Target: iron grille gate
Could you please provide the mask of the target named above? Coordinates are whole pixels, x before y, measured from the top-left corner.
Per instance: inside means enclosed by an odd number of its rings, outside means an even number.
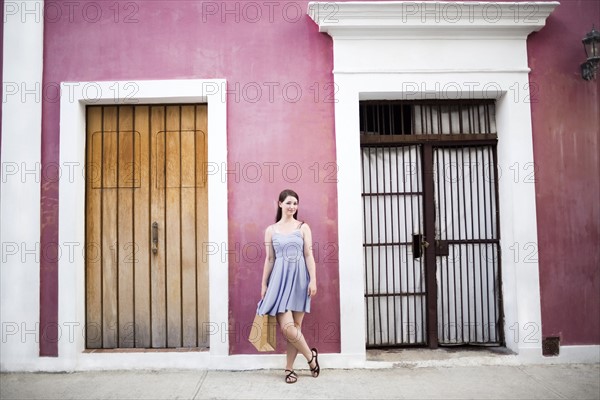
[[[503,345],[501,295],[496,143],[494,102],[481,100],[457,102],[422,101],[418,102],[361,102],[361,136],[363,195],[366,329],[367,347],[426,345],[430,346],[464,344]]]
[[[363,147],[364,262],[366,270],[365,293],[367,313],[367,343],[371,345],[388,345],[397,343],[410,344],[425,344],[425,288],[423,263],[412,255],[412,233],[423,229],[422,203],[423,191],[422,187],[420,146],[389,146],[387,147]]]

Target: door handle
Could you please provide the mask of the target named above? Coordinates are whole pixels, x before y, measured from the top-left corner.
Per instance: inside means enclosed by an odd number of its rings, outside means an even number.
[[[158,224],[157,222],[153,222],[152,225],[152,251],[155,255],[158,251]]]

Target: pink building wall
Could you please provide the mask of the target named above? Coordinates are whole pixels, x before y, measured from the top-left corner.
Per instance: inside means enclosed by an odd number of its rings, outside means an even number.
[[[600,2],[593,0],[562,1],[548,19],[547,24],[540,32],[531,35],[528,40],[529,64],[531,68],[530,81],[538,93],[531,99],[537,205],[539,257],[542,322],[542,336],[560,336],[562,345],[600,344],[600,107],[600,76],[594,81],[587,82],[581,79],[579,64],[585,60],[585,54],[581,40],[594,26],[600,28]]]
[[[249,7],[242,2],[146,1],[142,2],[76,2],[77,7],[61,6],[62,18],[54,7],[45,24],[44,87],[50,87],[63,81],[97,81],[202,78],[225,78],[228,82],[228,166],[218,166],[228,179],[229,197],[229,244],[219,244],[223,252],[235,251],[229,255],[230,299],[230,351],[235,354],[255,351],[243,336],[252,320],[259,297],[264,251],[257,257],[256,248],[263,249],[264,229],[274,221],[278,193],[285,188],[295,189],[301,198],[299,216],[311,226],[316,247],[319,292],[312,305],[313,313],[305,318],[307,340],[325,352],[339,352],[339,303],[336,218],[337,212],[332,93],[333,89],[331,39],[322,34],[306,14],[307,2],[286,2]],[[51,255],[41,260],[41,326],[55,329],[57,320],[57,258]],[[49,92],[43,106],[43,165],[57,165],[59,161],[59,104],[56,95]],[[47,181],[42,183],[42,245],[58,242],[58,183]],[[41,341],[41,355],[56,355],[56,343]],[[40,337],[57,337],[53,332],[48,331]]]
[[[4,48],[3,44],[4,34],[4,30],[0,28],[0,65],[3,65],[3,53]],[[0,151],[2,147],[2,126],[1,122],[2,120],[2,107],[0,107]],[[0,16],[4,22],[4,0],[2,0],[1,5],[2,7],[0,11]],[[3,99],[4,92],[3,90],[4,88],[4,84],[0,90],[0,95]],[[0,81],[4,82],[2,78],[3,76],[3,67],[0,71]]]
[[[307,1],[265,3],[168,1],[114,2],[80,2],[72,9],[62,2],[45,21],[44,58],[44,88],[65,81],[96,81],[199,78],[225,78],[228,82],[228,160],[229,242],[221,248],[229,253],[230,352],[234,354],[255,352],[244,338],[244,327],[251,322],[258,297],[264,254],[255,254],[262,245],[264,228],[274,220],[277,193],[284,188],[294,188],[301,196],[299,216],[311,225],[317,252],[319,293],[313,302],[313,312],[306,317],[304,334],[324,352],[340,352],[339,267],[337,260],[337,201],[336,189],[332,91],[333,48],[331,38],[319,32],[306,13]],[[579,0],[563,2],[550,17],[545,28],[528,39],[532,86],[538,88],[532,102],[537,201],[543,336],[561,335],[563,344],[600,344],[599,213],[598,82],[582,82],[577,66],[584,57],[580,39],[599,19],[599,2]],[[41,259],[41,327],[56,328],[58,308],[57,258],[46,252]],[[59,100],[50,90],[43,100],[42,164],[49,167],[59,163]],[[58,241],[58,183],[42,175],[41,249]],[[50,331],[41,335],[40,355],[57,355],[57,344],[43,339],[57,335]]]

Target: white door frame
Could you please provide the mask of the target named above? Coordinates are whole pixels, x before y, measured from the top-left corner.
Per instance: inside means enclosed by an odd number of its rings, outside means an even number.
[[[61,175],[59,185],[59,243],[63,253],[59,260],[59,354],[57,359],[43,359],[50,369],[129,368],[157,368],[174,367],[207,368],[213,366],[214,360],[229,354],[229,338],[223,331],[228,325],[228,263],[227,259],[228,227],[227,181],[223,179],[220,170],[227,163],[226,81],[222,79],[202,80],[184,80],[73,82],[61,83],[60,116],[60,159]],[[166,104],[171,103],[208,103],[208,109],[208,242],[202,249],[208,259],[209,271],[209,314],[210,352],[171,353],[167,352],[112,353],[85,353],[85,263],[83,258],[85,242],[85,195],[86,105],[93,104],[113,105],[130,104]]]
[[[335,119],[339,204],[338,209],[342,353],[365,355],[364,273],[362,247],[362,227],[361,200],[361,171],[358,106],[360,100],[383,99],[408,100],[430,98],[440,99],[495,98],[498,136],[499,195],[504,321],[506,346],[522,356],[541,357],[541,322],[535,193],[534,180],[524,181],[523,177],[533,172],[533,151],[526,39],[528,34],[543,27],[548,16],[556,6],[558,2],[508,3],[399,1],[395,2],[315,2],[309,4],[309,14],[322,31],[332,36],[334,49],[334,78],[336,89]],[[521,172],[519,179],[511,179],[511,168]],[[537,251],[532,258],[526,258],[529,247]]]

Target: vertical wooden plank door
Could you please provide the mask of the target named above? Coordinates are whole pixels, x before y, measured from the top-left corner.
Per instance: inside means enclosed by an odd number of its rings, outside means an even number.
[[[86,346],[91,349],[114,348],[187,348],[208,347],[208,265],[200,250],[208,238],[208,220],[206,166],[207,105],[91,106],[87,107],[86,194]]]

